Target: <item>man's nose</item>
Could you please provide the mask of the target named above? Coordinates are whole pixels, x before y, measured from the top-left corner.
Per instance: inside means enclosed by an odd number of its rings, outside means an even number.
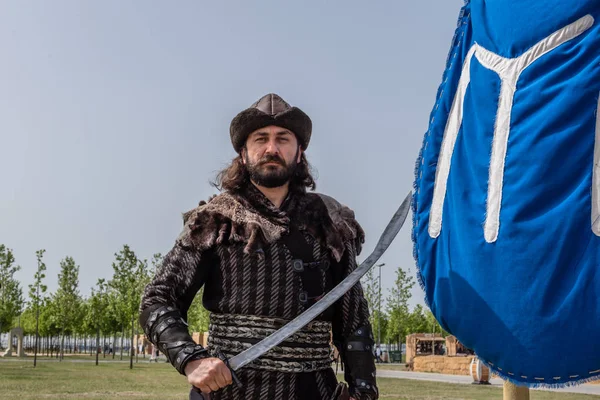
[[[274,140],[269,140],[267,143],[266,150],[265,148],[265,153],[270,154],[279,154],[279,149],[276,141]]]

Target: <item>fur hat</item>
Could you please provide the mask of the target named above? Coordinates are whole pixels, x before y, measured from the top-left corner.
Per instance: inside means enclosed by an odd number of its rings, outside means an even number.
[[[258,129],[271,125],[282,127],[290,130],[295,134],[303,150],[307,148],[310,140],[312,128],[312,122],[308,115],[298,108],[291,106],[276,94],[271,93],[264,96],[252,105],[235,116],[232,121],[230,127],[230,135],[233,146],[236,152],[240,153],[244,145],[249,134]]]

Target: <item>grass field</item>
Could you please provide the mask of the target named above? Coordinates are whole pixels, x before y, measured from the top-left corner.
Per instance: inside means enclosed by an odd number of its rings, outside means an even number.
[[[376,368],[379,370],[383,370],[402,371],[407,371],[406,365],[402,364],[388,364],[382,363],[384,364],[376,364]]]
[[[167,399],[187,399],[189,391],[185,378],[179,375],[170,365],[163,362],[151,363],[141,360],[131,371],[127,362],[102,362],[97,366],[92,362],[84,362],[93,358],[83,356],[61,362],[41,360],[34,369],[32,361],[0,361],[0,399],[21,400],[46,399],[146,399],[150,400]],[[398,379],[389,379],[379,378],[379,383],[381,394],[380,398],[390,400],[423,400],[428,399],[443,400],[455,400],[462,399],[475,400],[502,399],[502,390],[494,387],[448,384]],[[597,396],[532,391],[531,400],[596,400]]]

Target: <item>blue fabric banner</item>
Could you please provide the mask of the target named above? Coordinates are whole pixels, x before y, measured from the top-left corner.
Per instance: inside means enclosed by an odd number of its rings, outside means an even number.
[[[556,387],[600,378],[600,123],[598,118],[600,85],[600,0],[472,0],[463,7],[416,168],[413,235],[415,256],[428,304],[443,327],[471,349],[499,375],[519,384]]]

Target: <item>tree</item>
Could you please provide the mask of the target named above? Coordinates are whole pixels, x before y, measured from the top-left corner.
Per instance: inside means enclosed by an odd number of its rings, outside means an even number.
[[[411,291],[415,283],[413,277],[409,275],[400,267],[396,271],[396,278],[395,283],[391,290],[391,294],[387,297],[387,310],[390,317],[390,324],[387,333],[387,337],[388,341],[397,343],[399,349],[402,342],[404,342],[407,334],[408,319],[410,314],[409,310],[408,301],[411,297]]]
[[[29,303],[19,317],[20,321],[20,327],[23,329],[24,335],[35,335],[36,327],[35,307]]]
[[[189,328],[190,332],[204,332],[208,331],[209,323],[209,313],[204,307],[202,303],[203,291],[203,287],[196,295],[187,313],[187,321]]]
[[[148,262],[145,258],[144,260],[138,260],[137,269],[135,273],[134,298],[134,302],[132,305],[134,314],[137,313],[141,304],[141,298],[146,285],[150,283],[152,276],[151,271],[148,264]],[[157,263],[161,262],[160,261],[160,254],[155,254],[152,261],[154,270],[156,270]]]
[[[375,317],[376,317],[379,303],[379,283],[377,277],[375,277],[373,268],[372,268],[363,276],[361,284],[363,288],[364,295],[367,302],[370,313],[369,318],[372,328],[376,332],[375,328],[376,324]]]
[[[407,310],[401,308],[397,308],[390,311],[390,320],[387,332],[386,338],[389,342],[397,344],[399,349],[402,342],[404,342],[410,328],[410,324],[409,320],[411,315]]]
[[[91,301],[91,310],[92,314],[88,317],[94,319],[97,336],[99,331],[103,331],[103,336],[110,335],[115,335],[121,326],[115,313],[115,304],[117,295],[115,293],[114,289],[110,287],[110,282],[108,282],[103,279],[98,279],[96,287],[92,294],[93,294]],[[103,357],[106,358],[106,350],[108,347],[104,342],[103,351]],[[112,353],[114,359],[114,350]]]
[[[413,309],[408,318],[407,323],[407,328],[404,333],[404,337],[410,334],[415,333],[424,333],[429,332],[428,328],[428,324],[424,309],[422,305],[417,304]]]
[[[378,332],[381,336],[381,339],[384,344],[386,342],[387,332],[389,328],[389,317],[385,311],[381,310],[381,316],[379,316],[379,310],[375,309],[372,314],[373,314],[373,318],[372,329],[374,334],[376,345],[379,344]],[[381,326],[378,325],[381,324]]]
[[[152,262],[153,269],[151,272],[152,275],[156,274],[157,271],[160,266],[162,265],[163,257],[161,253],[156,253],[153,255]],[[151,279],[151,275],[149,275],[149,280]]]
[[[79,307],[81,300],[78,287],[79,283],[78,276],[79,272],[79,268],[72,257],[68,256],[60,262],[61,270],[58,277],[59,279],[58,288],[54,298],[55,303],[58,313],[59,325],[61,329],[61,342],[60,347],[61,361],[64,355],[64,345],[65,333],[72,333],[74,329],[77,319],[80,316]]]
[[[432,333],[438,333],[445,337],[449,335],[449,333],[444,330],[443,329],[433,314],[430,310],[426,310],[425,316],[427,327]]]
[[[14,276],[16,272],[20,270],[20,266],[14,265],[15,259],[11,249],[6,248],[4,244],[0,244],[0,333],[10,330],[13,320],[22,313],[24,304],[22,288]]]
[[[53,349],[51,345],[52,337],[60,334],[61,330],[59,314],[59,310],[56,303],[55,294],[47,296],[40,309],[39,327],[41,336],[46,337],[47,343],[46,349],[50,351],[51,356]]]
[[[116,259],[113,263],[113,278],[109,281],[110,291],[109,297],[110,299],[110,307],[115,316],[121,331],[121,352],[120,357],[122,361],[123,339],[125,328],[129,324],[131,313],[131,305],[133,301],[133,286],[135,282],[134,272],[137,262],[137,258],[134,252],[130,249],[128,245],[124,245],[123,249],[118,253],[115,254]],[[115,356],[115,352],[113,352],[113,360]]]
[[[380,344],[381,339],[385,340],[387,333],[389,317],[385,310],[380,311],[383,296],[381,288],[379,275],[375,276],[374,270],[372,267],[364,276],[361,283],[363,287],[364,296],[367,301],[368,307],[370,311],[369,318],[373,333],[376,339],[376,343]]]
[[[108,327],[110,323],[105,312],[108,308],[109,302],[107,290],[107,285],[104,279],[99,279],[96,288],[92,288],[92,293],[88,302],[87,312],[85,318],[85,325],[88,331],[94,331],[96,334],[95,359],[96,365],[98,365],[98,360],[99,354],[98,352],[100,336],[100,330]]]
[[[80,297],[78,306],[74,314],[73,319],[73,323],[71,331],[72,336],[71,343],[72,344],[71,351],[81,353],[81,349],[78,345],[78,342],[83,336],[84,340],[84,345],[86,344],[86,340],[83,325],[83,321],[86,314],[87,299],[81,296]]]
[[[393,309],[398,308],[402,308],[408,311],[408,301],[412,296],[411,291],[415,283],[413,277],[409,275],[399,266],[396,271],[396,279],[394,285],[391,289],[391,294],[388,296],[387,301],[388,308]]]
[[[95,318],[90,318],[91,313],[93,316],[91,303],[92,301],[92,297],[94,293],[94,289],[92,287],[92,292],[89,298],[83,298],[79,308],[81,315],[80,320],[81,322],[76,332],[84,337],[84,349],[87,344],[87,338],[95,334],[97,325]],[[92,343],[90,342],[90,348]]]
[[[148,266],[148,262],[145,258],[144,261],[138,260],[137,267],[134,278],[134,294],[132,306],[131,329],[131,350],[130,357],[130,369],[133,369],[133,360],[134,354],[137,354],[136,349],[134,346],[134,337],[135,323],[138,319],[136,317],[141,304],[141,299],[144,289],[151,279],[150,271]],[[155,254],[153,261],[157,261],[157,254]]]
[[[133,344],[136,317],[140,306],[141,296],[143,290],[146,284],[150,279],[149,275],[148,264],[146,260],[139,260],[135,254],[128,245],[124,245],[122,250],[115,255],[116,259],[113,263],[113,267],[114,273],[110,285],[114,292],[111,297],[112,301],[112,307],[116,313],[118,321],[122,328],[121,344],[123,343],[123,338],[126,326],[131,324],[131,337],[130,368],[133,368],[133,357],[134,353]],[[122,356],[123,346],[121,345],[121,360]]]
[[[46,285],[42,284],[42,281],[45,277],[46,266],[42,259],[46,250],[43,249],[36,251],[36,255],[38,264],[38,268],[34,276],[34,283],[29,286],[29,291],[30,303],[33,307],[35,311],[35,333],[34,356],[34,367],[36,367],[37,362],[37,358],[39,335],[39,321],[40,307],[45,298],[45,293],[47,289]]]

